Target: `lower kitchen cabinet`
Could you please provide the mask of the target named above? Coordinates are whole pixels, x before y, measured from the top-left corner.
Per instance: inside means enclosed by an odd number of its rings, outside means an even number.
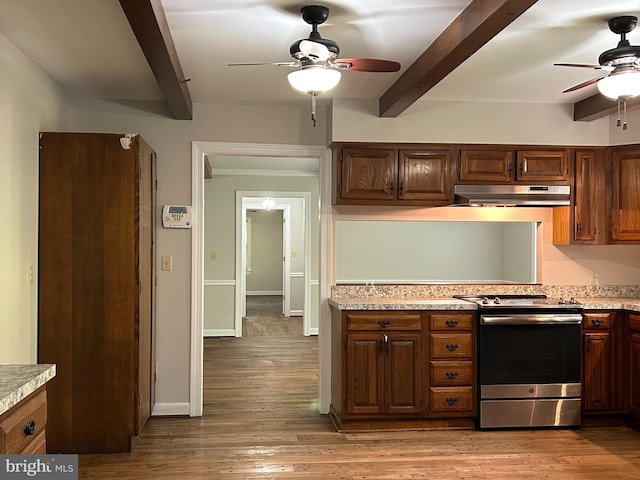
[[[630,372],[629,385],[630,391],[628,397],[629,402],[628,411],[629,415],[635,420],[640,421],[640,314],[634,313],[629,313],[630,343]]]
[[[430,312],[428,316],[428,363],[430,367],[429,386],[428,417],[474,416],[476,411],[475,390],[475,344],[474,325],[475,315],[470,313],[448,312]]]
[[[0,454],[37,454],[44,455],[46,451],[46,442],[47,404],[46,387],[43,386],[0,416]]]
[[[414,428],[424,426],[473,426],[475,411],[475,367],[474,314],[418,311],[342,311],[332,309],[332,360],[331,419],[339,430],[376,428]]]
[[[622,413],[624,409],[624,394],[622,390],[624,384],[621,376],[622,368],[621,364],[622,334],[621,323],[616,312],[611,311],[585,313],[583,321],[582,344],[582,410],[584,414],[599,414]]]

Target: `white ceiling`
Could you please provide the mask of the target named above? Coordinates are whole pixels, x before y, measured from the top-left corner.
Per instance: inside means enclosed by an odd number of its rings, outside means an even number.
[[[423,99],[447,100],[553,103],[572,103],[596,93],[596,87],[592,86],[570,94],[561,94],[562,90],[597,75],[592,69],[553,67],[554,62],[596,63],[600,52],[615,47],[619,38],[608,30],[607,19],[619,15],[640,13],[640,2],[616,0],[539,0],[536,4],[426,94]],[[309,3],[292,0],[161,0],[183,71],[191,80],[188,84],[193,102],[225,104],[308,105],[308,98],[290,88],[285,78],[290,68],[272,66],[228,67],[228,63],[289,61],[289,45],[295,40],[307,37],[311,28],[299,16],[299,8]],[[162,94],[117,0],[0,0],[0,32],[55,81],[72,98],[93,98],[138,101],[163,100]],[[344,72],[341,84],[324,97],[378,99],[470,2],[462,0],[333,0],[320,3],[331,8],[329,20],[318,29],[323,37],[339,42],[342,57],[367,57],[397,60],[403,68],[397,73]],[[640,44],[640,27],[628,36],[632,44]]]

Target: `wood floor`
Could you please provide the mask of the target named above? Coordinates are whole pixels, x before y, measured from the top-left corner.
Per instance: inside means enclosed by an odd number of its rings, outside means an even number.
[[[317,337],[289,336],[248,336],[240,338],[206,338],[204,348],[204,415],[200,418],[151,417],[132,454],[81,455],[79,478],[95,478],[115,480],[174,479],[301,479],[355,479],[359,480],[420,479],[439,480],[480,479],[636,480],[640,478],[640,433],[626,428],[585,428],[574,430],[499,431],[483,432],[472,430],[336,433],[327,417],[317,413]]]

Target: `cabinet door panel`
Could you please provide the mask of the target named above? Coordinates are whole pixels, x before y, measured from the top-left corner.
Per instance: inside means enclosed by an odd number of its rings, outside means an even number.
[[[420,411],[421,403],[421,391],[420,354],[420,334],[393,335],[387,336],[387,344],[385,372],[386,398],[387,402],[386,413],[415,413]]]
[[[346,381],[347,403],[347,412],[354,414],[364,414],[381,413],[383,409],[383,367],[381,363],[383,359],[381,352],[382,346],[382,335],[361,333],[363,334],[347,334],[347,370]]]
[[[568,152],[565,150],[535,151],[517,151],[517,180],[522,181],[532,181],[536,182],[543,181],[559,181],[566,182],[569,178]]]
[[[603,243],[603,211],[602,207],[604,195],[604,164],[600,165],[595,151],[578,151],[575,157],[575,191],[574,195],[575,201],[573,226],[575,242],[588,244],[597,243]]]
[[[612,161],[612,177],[613,189],[611,219],[612,219],[611,242],[628,242],[635,243],[640,242],[640,150],[625,151],[613,152]]]
[[[584,411],[590,411],[609,410],[610,406],[610,358],[609,333],[591,333],[589,332],[584,334],[583,339],[584,343],[583,348],[584,361],[583,390],[583,407]]]
[[[397,175],[394,149],[350,149],[346,148],[342,151],[340,197],[344,199],[385,200],[394,200],[396,196],[396,179]]]
[[[399,168],[398,199],[405,200],[424,200],[441,201],[445,203],[451,199],[449,168],[451,157],[450,151],[421,151],[399,150]]]
[[[464,181],[497,182],[507,182],[513,180],[513,151],[462,150],[460,157],[460,165],[459,180]]]
[[[630,398],[629,413],[636,419],[640,420],[640,333],[631,333],[631,364],[630,393]]]

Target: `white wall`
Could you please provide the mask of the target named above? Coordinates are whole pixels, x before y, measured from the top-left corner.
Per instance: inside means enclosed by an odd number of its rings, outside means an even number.
[[[71,111],[61,91],[2,36],[0,36],[0,141],[0,204],[3,210],[3,220],[0,235],[0,363],[35,363],[37,359],[37,345],[38,187],[38,141],[40,131],[66,129],[71,123]],[[33,284],[28,284],[28,268],[33,267]]]
[[[251,222],[250,235],[247,229],[248,249],[247,256],[251,258],[251,269],[247,268],[246,283],[246,295],[258,294],[283,295],[283,210],[258,210],[247,212],[247,223]]]

